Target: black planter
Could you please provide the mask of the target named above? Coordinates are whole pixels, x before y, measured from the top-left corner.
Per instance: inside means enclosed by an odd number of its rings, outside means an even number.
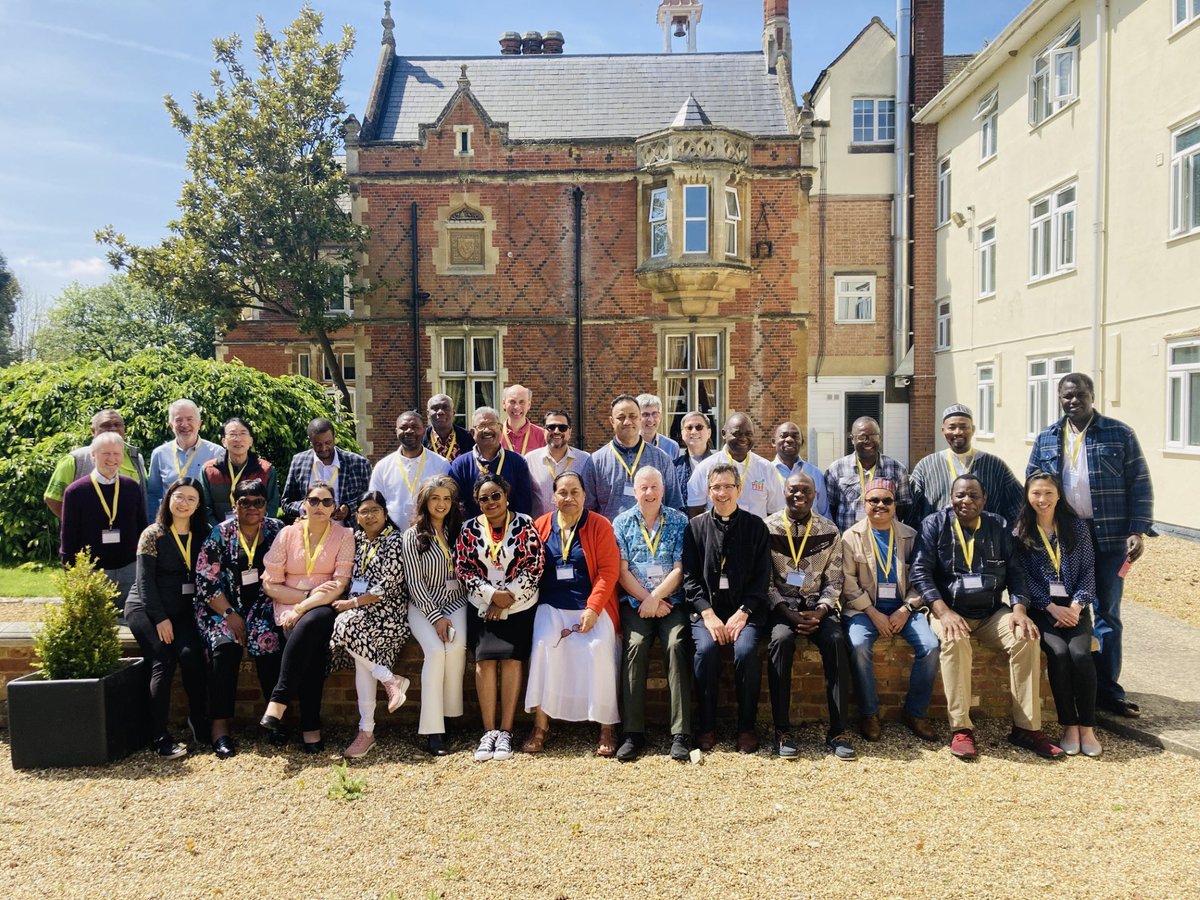
[[[128,755],[148,743],[148,729],[145,675],[141,658],[122,659],[122,667],[106,677],[95,679],[47,680],[40,671],[9,681],[7,688],[10,743],[13,769],[22,769],[101,765]]]

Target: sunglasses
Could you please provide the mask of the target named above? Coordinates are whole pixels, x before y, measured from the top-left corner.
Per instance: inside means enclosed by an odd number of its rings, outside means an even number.
[[[264,509],[267,504],[266,498],[256,497],[244,497],[238,499],[236,504],[239,508],[246,509]]]
[[[545,430],[556,432],[566,432],[571,429],[569,425],[560,423],[551,423],[544,426]]]
[[[705,430],[708,426],[701,424],[695,424],[691,425],[686,425],[682,427],[686,431],[700,431]]]
[[[478,499],[479,503],[492,503],[497,502],[505,496],[503,492],[497,492],[486,495],[480,495]]]
[[[557,648],[565,638],[569,637],[572,633],[580,633],[582,629],[580,624],[575,624],[569,628],[565,628],[561,630],[558,640],[553,647]]]
[[[872,505],[881,505],[887,507],[893,506],[895,502],[894,498],[888,497],[883,498],[871,497],[866,499],[865,503]]]
[[[320,498],[313,496],[306,497],[306,503],[312,507],[320,506],[328,508],[335,506],[335,500],[332,498]]]

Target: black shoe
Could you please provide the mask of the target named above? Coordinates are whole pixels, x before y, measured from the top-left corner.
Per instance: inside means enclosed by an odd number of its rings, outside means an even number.
[[[218,759],[227,759],[236,755],[236,747],[233,741],[227,734],[218,738],[212,742],[212,748]]]
[[[325,748],[325,744],[323,740],[317,740],[319,741],[312,742],[302,741],[302,746],[303,750],[306,754],[313,755],[324,752]]]
[[[1100,702],[1101,708],[1113,714],[1121,717],[1134,719],[1140,717],[1140,709],[1137,704],[1124,699]]]
[[[438,733],[428,735],[426,740],[425,751],[429,754],[435,756],[444,756],[449,755],[445,745],[445,738],[444,734]]]
[[[186,748],[182,745],[175,743],[169,735],[165,734],[154,742],[154,750],[161,757],[165,759],[175,759],[185,756],[188,752]]]
[[[287,741],[286,733],[279,718],[270,715],[264,714],[258,724],[269,733],[269,739],[272,746],[279,747],[286,745]]]
[[[775,752],[777,756],[787,759],[792,759],[798,757],[798,748],[795,742],[794,735],[789,731],[781,731],[777,730],[775,733]]]
[[[841,760],[852,760],[856,759],[856,753],[844,734],[829,738],[826,742],[827,746],[835,757]]]
[[[627,733],[624,737],[622,742],[616,753],[616,759],[621,762],[630,762],[635,760],[640,754],[645,745],[645,738],[643,734],[637,733]]]
[[[672,736],[672,741],[670,753],[670,758],[677,761],[685,762],[689,760],[690,756],[690,741],[688,735],[684,734],[677,734]]]

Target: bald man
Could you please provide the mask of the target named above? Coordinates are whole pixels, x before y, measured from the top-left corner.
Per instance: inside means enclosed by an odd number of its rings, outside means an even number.
[[[770,515],[784,508],[783,490],[778,474],[772,463],[752,451],[756,436],[755,427],[746,414],[734,411],[727,419],[722,430],[724,445],[722,449],[696,466],[688,484],[688,511],[690,516],[697,516],[711,506],[707,498],[708,473],[719,463],[731,464],[738,470],[742,487],[738,499],[738,507],[764,520]]]
[[[882,478],[891,481],[896,487],[896,519],[907,520],[912,501],[908,470],[897,460],[882,454],[882,436],[879,424],[872,417],[860,417],[853,424],[849,435],[855,451],[834,461],[824,474],[831,520],[844,532],[865,516],[864,497],[865,485],[875,479]]]
[[[547,446],[547,438],[545,430],[527,418],[532,402],[532,392],[522,385],[514,384],[506,388],[503,393],[503,408],[507,417],[501,433],[501,444],[507,450],[524,455],[531,451]]]

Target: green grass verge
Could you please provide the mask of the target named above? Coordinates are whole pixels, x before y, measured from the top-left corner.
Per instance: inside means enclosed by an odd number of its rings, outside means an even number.
[[[58,597],[58,591],[51,576],[57,571],[57,567],[45,566],[35,563],[26,563],[19,566],[8,566],[0,567],[0,597]]]

